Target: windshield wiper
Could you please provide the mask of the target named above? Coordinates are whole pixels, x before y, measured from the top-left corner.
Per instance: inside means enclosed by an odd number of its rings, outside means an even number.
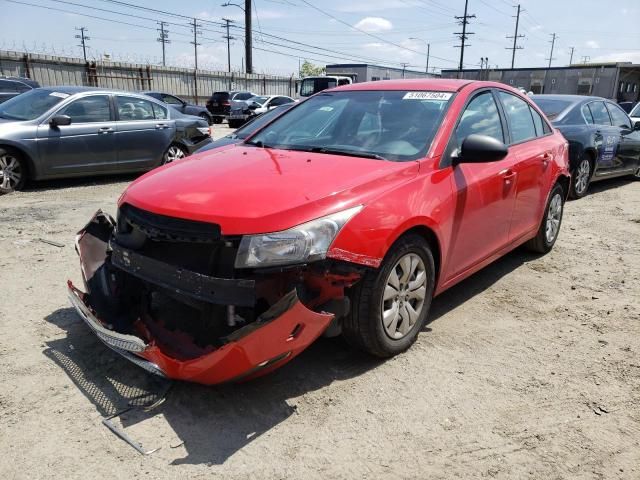
[[[260,148],[274,148],[273,146],[266,144],[263,141],[259,140],[254,142],[252,141],[243,142],[245,143],[245,144],[254,146]]]
[[[322,153],[336,155],[341,155],[374,159],[381,160],[386,160],[385,158],[379,155],[372,152],[349,150],[326,147],[310,147],[307,151],[318,153]]]

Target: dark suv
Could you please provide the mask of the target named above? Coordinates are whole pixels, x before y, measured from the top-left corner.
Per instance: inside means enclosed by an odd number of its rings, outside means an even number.
[[[245,101],[255,96],[255,94],[247,91],[223,91],[219,92],[214,92],[205,105],[213,118],[214,123],[220,123],[229,116],[232,103]]]
[[[39,88],[41,86],[35,81],[27,78],[17,77],[0,77],[0,103],[1,103],[20,94],[31,90],[35,88]]]

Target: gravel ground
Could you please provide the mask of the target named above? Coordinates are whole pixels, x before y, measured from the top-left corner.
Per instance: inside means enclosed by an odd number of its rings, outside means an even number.
[[[321,339],[289,365],[271,375],[249,383],[207,388],[191,384],[173,383],[162,406],[148,412],[133,409],[116,421],[148,449],[161,449],[143,457],[101,424],[102,417],[115,413],[130,401],[145,403],[163,396],[168,387],[105,348],[70,309],[65,292],[66,278],[80,282],[78,262],[73,246],[74,235],[99,207],[113,214],[116,200],[133,176],[38,183],[25,192],[0,197],[1,284],[0,321],[0,472],[2,479],[21,478],[347,478],[640,478],[640,190],[640,182],[617,180],[594,185],[592,193],[582,200],[568,203],[558,243],[551,253],[541,258],[517,250],[435,299],[428,325],[409,352],[382,363],[350,349],[339,339]],[[227,133],[226,127],[216,126],[216,134]],[[42,241],[60,242],[61,248]]]

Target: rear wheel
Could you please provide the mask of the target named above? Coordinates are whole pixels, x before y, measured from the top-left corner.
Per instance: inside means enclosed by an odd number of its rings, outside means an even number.
[[[0,148],[0,194],[10,193],[17,190],[21,190],[26,184],[28,176],[28,172],[26,162],[19,153],[9,149]]]
[[[349,342],[373,355],[380,357],[391,357],[409,348],[424,325],[429,311],[435,282],[435,270],[433,256],[426,240],[420,236],[412,234],[402,238],[393,246],[378,270],[368,272],[351,292],[352,308],[343,325],[343,334]]]
[[[213,117],[212,121],[214,125],[215,124],[221,124],[223,122],[223,118],[221,117]]]
[[[229,120],[228,123],[229,128],[238,128],[244,124],[244,122],[240,120]]]
[[[640,180],[640,166],[638,166],[634,173],[633,177],[637,180]]]
[[[577,166],[572,173],[572,178],[570,194],[571,198],[577,199],[585,196],[589,186],[592,174],[592,165],[590,156],[586,153],[580,160]]]
[[[562,220],[564,203],[564,192],[561,184],[556,184],[552,190],[548,201],[543,219],[536,236],[525,245],[530,250],[539,253],[548,253],[553,247],[557,239]]]
[[[171,145],[167,150],[163,156],[162,165],[164,165],[183,158],[187,157],[187,152],[183,148],[178,145]]]
[[[209,124],[207,125],[211,125],[213,123],[213,119],[210,116],[203,112],[199,116]]]

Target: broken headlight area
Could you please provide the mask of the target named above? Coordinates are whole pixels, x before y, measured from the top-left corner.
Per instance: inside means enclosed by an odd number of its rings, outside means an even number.
[[[361,268],[347,263],[326,260],[304,265],[254,269],[236,269],[235,264],[241,237],[224,237],[217,225],[157,215],[126,204],[119,209],[117,222],[100,210],[78,235],[76,241],[86,293],[81,292],[69,282],[69,295],[80,315],[104,343],[147,370],[170,377],[210,384],[253,377],[275,369],[293,358],[323,333],[339,334],[339,319],[348,313],[349,303],[344,290],[358,281],[362,273]]]

